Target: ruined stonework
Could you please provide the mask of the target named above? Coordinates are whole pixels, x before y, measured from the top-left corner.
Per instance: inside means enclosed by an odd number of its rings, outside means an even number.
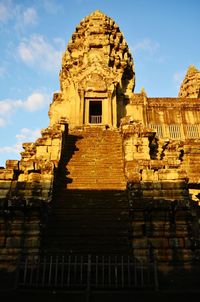
[[[37,139],[35,143],[23,143],[24,150],[21,154],[21,160],[6,160],[6,167],[0,169],[0,204],[1,208],[0,227],[0,243],[1,247],[0,252],[0,268],[4,268],[11,270],[15,267],[22,253],[27,253],[34,254],[39,252],[41,232],[42,227],[41,222],[46,220],[47,210],[47,205],[51,202],[54,176],[54,169],[58,164],[61,150],[62,134],[65,125],[58,125],[53,127],[49,127],[41,131],[41,138]]]
[[[137,259],[146,262],[157,260],[160,269],[165,271],[178,267],[191,268],[199,259],[200,253],[199,212],[200,183],[200,122],[199,71],[192,67],[188,71],[177,98],[149,98],[143,89],[140,93],[134,93],[135,77],[133,60],[123,35],[115,22],[100,11],[96,11],[81,21],[71,39],[63,56],[60,77],[60,92],[55,93],[49,110],[50,124],[47,128],[41,131],[41,137],[34,143],[23,143],[24,152],[21,153],[21,160],[7,161],[6,166],[0,170],[0,202],[1,206],[0,237],[0,267],[9,271],[15,269],[20,258],[23,254],[35,255],[42,253],[54,253],[65,252],[69,254],[111,254],[132,255]]]

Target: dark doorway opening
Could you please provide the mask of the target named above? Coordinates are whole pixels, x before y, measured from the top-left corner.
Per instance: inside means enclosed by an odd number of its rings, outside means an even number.
[[[102,122],[102,101],[89,101],[89,123],[94,124],[98,124]]]

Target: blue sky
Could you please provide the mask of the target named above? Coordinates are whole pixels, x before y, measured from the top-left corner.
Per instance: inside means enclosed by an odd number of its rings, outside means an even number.
[[[49,123],[48,110],[54,92],[59,90],[59,72],[61,65],[61,56],[65,49],[70,38],[79,22],[93,11],[99,9],[116,21],[124,35],[133,56],[135,66],[136,78],[135,92],[139,92],[143,86],[149,97],[170,97],[177,96],[180,84],[189,65],[193,64],[200,69],[200,41],[199,37],[200,21],[199,15],[200,7],[200,0],[125,0],[4,0],[0,0],[0,166],[4,166],[6,159],[20,159],[21,142],[33,141],[40,136],[40,129],[47,127]]]

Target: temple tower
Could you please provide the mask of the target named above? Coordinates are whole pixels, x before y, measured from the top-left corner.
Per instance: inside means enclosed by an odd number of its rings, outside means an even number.
[[[0,271],[13,272],[18,271],[17,264],[21,258],[43,254],[65,253],[76,255],[121,255],[132,255],[137,261],[147,263],[157,261],[160,272],[182,272],[185,280],[184,270],[199,267],[200,251],[200,119],[200,72],[194,67],[190,67],[184,80],[178,97],[149,98],[144,89],[139,93],[134,93],[135,77],[133,60],[126,42],[116,23],[109,17],[97,10],[81,21],[72,37],[63,56],[60,74],[60,92],[55,93],[49,111],[50,123],[47,128],[41,130],[41,137],[32,143],[24,143],[20,160],[7,160],[5,168],[0,169]]]
[[[119,123],[121,117],[125,115],[125,101],[133,92],[135,80],[133,64],[133,60],[126,42],[117,24],[110,18],[105,15],[101,11],[97,10],[90,15],[83,19],[77,27],[72,37],[62,58],[62,68],[60,74],[60,92],[55,94],[49,112],[50,120],[50,124],[53,125],[63,120],[67,121],[71,128],[84,125],[107,125],[111,127],[116,127]]]
[[[180,88],[179,95],[177,96],[184,98],[184,97],[191,98],[200,98],[200,70],[197,69],[194,65],[190,65],[188,69],[184,79],[182,83]]]

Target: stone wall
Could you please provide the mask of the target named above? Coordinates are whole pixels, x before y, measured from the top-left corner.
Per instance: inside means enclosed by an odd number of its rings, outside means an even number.
[[[142,124],[155,130],[160,138],[171,139],[178,139],[182,140],[189,139],[195,139],[200,138],[200,99],[194,98],[148,98],[146,94],[142,93],[138,94],[133,94],[126,106],[126,115],[131,117],[135,121],[140,121]]]
[[[139,122],[146,127],[147,127],[156,133],[156,144],[155,149],[157,153],[156,158],[161,158],[164,165],[168,165],[170,157],[174,157],[172,152],[176,152],[180,167],[184,170],[187,176],[189,187],[189,191],[194,201],[199,202],[200,186],[200,180],[198,172],[200,168],[199,158],[200,152],[200,107],[199,105],[200,99],[188,97],[170,98],[148,98],[144,91],[139,94],[133,94],[126,107],[127,115],[126,119],[128,119],[133,122]],[[134,141],[130,141],[132,152],[132,157],[140,157],[141,155],[133,152],[139,147],[134,147]],[[153,150],[153,145],[151,148],[151,153]],[[144,148],[144,146],[139,148],[140,149]],[[167,162],[164,161],[168,158]]]
[[[178,265],[190,266],[195,260],[199,259],[200,249],[200,228],[197,211],[198,206],[198,202],[192,200],[189,191],[187,165],[183,165],[184,148],[184,144],[177,140],[166,140],[158,138],[155,131],[144,126],[138,122],[126,119],[122,120],[121,129],[123,137],[125,164],[125,172],[127,179],[127,185],[130,208],[130,217],[132,224],[132,246],[134,256],[140,260],[147,261],[156,257],[160,268],[165,269]]]
[[[24,253],[33,254],[38,253],[40,246],[40,238],[42,225],[47,217],[48,205],[51,200],[54,177],[54,171],[58,165],[61,151],[62,137],[64,134],[64,125],[57,125],[53,127],[49,127],[41,131],[41,138],[37,139],[35,143],[23,143],[24,150],[21,154],[21,160],[10,160],[6,161],[6,167],[0,170],[0,268],[5,268],[10,271],[15,267],[20,256]]]

